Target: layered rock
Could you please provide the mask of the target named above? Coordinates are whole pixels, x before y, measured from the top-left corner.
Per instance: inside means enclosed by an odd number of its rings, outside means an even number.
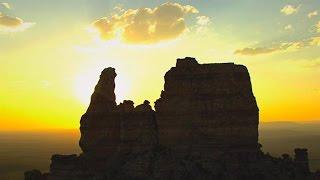
[[[163,180],[167,179],[180,180],[190,179],[213,180],[233,180],[237,179],[254,180],[259,179],[298,180],[315,179],[309,171],[308,154],[306,149],[296,149],[294,159],[285,153],[282,158],[275,158],[261,151],[261,147],[258,143],[258,134],[259,112],[255,98],[252,91],[248,70],[244,66],[231,63],[213,64],[200,64],[193,58],[177,59],[176,67],[171,68],[165,75],[165,85],[160,98],[155,103],[155,112],[148,101],[135,107],[133,101],[125,100],[117,106],[114,91],[116,74],[114,68],[108,68],[103,71],[92,95],[90,104],[87,111],[81,118],[81,136],[79,144],[83,152],[79,155],[53,155],[49,174],[43,174],[35,170],[26,172],[24,177],[28,180],[78,180],[97,179],[101,180],[110,179],[114,180],[119,179]]]
[[[255,98],[252,92],[249,74],[245,66],[230,63],[214,64],[198,64],[194,58],[177,59],[177,64],[166,73],[164,89],[161,94],[161,98],[157,100],[155,106],[157,114],[156,117],[159,129],[159,137],[160,143],[173,149],[181,155],[195,154],[199,154],[211,156],[218,156],[222,153],[228,153],[235,156],[243,161],[252,159],[256,156],[258,144],[258,132],[259,112]]]

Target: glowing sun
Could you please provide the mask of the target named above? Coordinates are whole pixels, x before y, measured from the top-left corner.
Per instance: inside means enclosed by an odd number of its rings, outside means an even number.
[[[79,101],[85,105],[89,105],[90,101],[91,94],[93,93],[95,86],[97,83],[99,79],[100,74],[102,70],[102,69],[97,68],[97,69],[89,71],[80,75],[76,77],[74,87],[75,95]],[[125,77],[118,74],[116,78],[115,79],[115,85],[116,83],[115,89],[116,99],[117,103],[118,103],[126,99],[129,94],[130,87],[130,83]]]

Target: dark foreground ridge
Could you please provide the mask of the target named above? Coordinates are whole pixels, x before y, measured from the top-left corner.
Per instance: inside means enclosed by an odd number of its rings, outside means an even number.
[[[139,180],[243,180],[299,180],[316,179],[316,174],[309,171],[308,153],[306,149],[295,149],[295,157],[291,158],[287,153],[278,159],[262,152],[258,139],[259,110],[252,89],[248,69],[244,66],[231,63],[213,64],[200,64],[193,58],[178,59],[177,64],[166,73],[164,89],[161,93],[161,97],[155,102],[155,112],[147,101],[135,107],[133,101],[127,100],[117,106],[114,95],[116,71],[112,68],[106,68],[101,74],[100,79],[91,97],[91,102],[86,113],[81,118],[81,138],[79,144],[83,152],[79,155],[53,155],[51,159],[50,172],[44,174],[36,170],[25,172],[25,180],[130,180],[134,179]]]

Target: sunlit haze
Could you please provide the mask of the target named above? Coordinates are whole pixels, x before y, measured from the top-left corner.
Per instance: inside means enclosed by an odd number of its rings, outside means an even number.
[[[196,1],[190,0],[169,2],[160,0],[117,1],[95,0],[37,0],[33,1],[17,0],[8,0],[0,4],[0,90],[1,130],[66,129],[79,127],[79,120],[89,104],[91,94],[102,70],[107,67],[114,67],[116,71],[116,94],[117,104],[127,99],[133,100],[137,106],[146,99],[153,103],[160,95],[163,85],[165,72],[175,65],[177,58],[189,56],[197,58],[199,63],[233,62],[247,66],[250,73],[253,89],[260,111],[260,120],[264,122],[275,121],[293,121],[297,122],[320,121],[320,111],[319,107],[320,97],[320,15],[320,1],[276,0],[265,1],[261,0],[245,0],[241,1],[225,0]]]

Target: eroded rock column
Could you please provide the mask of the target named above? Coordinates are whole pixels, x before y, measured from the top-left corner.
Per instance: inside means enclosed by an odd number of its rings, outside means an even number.
[[[82,149],[84,153],[90,153],[96,156],[108,156],[116,151],[119,143],[120,131],[119,117],[115,111],[116,107],[116,100],[114,91],[115,87],[115,80],[116,74],[114,68],[107,68],[102,71],[99,80],[91,97],[91,101],[86,113],[82,117],[80,122],[81,124],[80,130],[81,132],[81,138],[79,144]]]

